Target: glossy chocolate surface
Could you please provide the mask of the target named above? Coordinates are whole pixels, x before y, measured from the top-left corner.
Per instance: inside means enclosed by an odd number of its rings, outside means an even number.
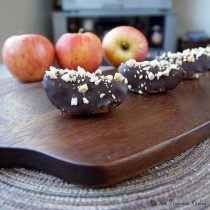
[[[174,53],[168,52],[159,57],[159,60],[163,59],[175,64],[179,65],[185,70],[186,74],[184,78],[188,79],[189,78],[198,78],[199,76],[199,74],[203,73],[207,70],[210,69],[210,49],[208,48],[203,48],[199,47],[201,48],[188,49],[184,50],[181,54],[180,52]]]
[[[114,108],[123,102],[126,96],[127,92],[127,86],[122,82],[115,80],[106,80],[102,81],[97,85],[93,82],[91,82],[88,76],[83,77],[79,76],[77,77],[75,82],[66,82],[61,78],[63,74],[57,73],[57,79],[51,79],[49,76],[45,75],[43,79],[43,85],[46,93],[48,97],[52,104],[63,112],[66,112],[77,115],[95,114],[100,113],[107,112]],[[89,89],[84,93],[79,92],[78,88],[86,83]],[[72,105],[71,101],[75,96],[78,101],[78,105]],[[86,102],[87,103],[83,102],[85,97]]]
[[[149,74],[156,75],[160,72],[164,73],[163,72],[167,69],[165,68],[160,69],[158,66],[152,67],[151,67],[147,70],[143,70],[142,67],[138,66],[133,66],[131,67],[124,63],[119,66],[118,70],[128,81],[128,86],[129,90],[140,94],[147,93],[156,93],[163,92],[165,91],[174,89],[178,84],[182,82],[185,72],[180,66],[175,69],[171,69],[169,75],[165,76],[163,75],[159,77],[151,78],[150,79]]]

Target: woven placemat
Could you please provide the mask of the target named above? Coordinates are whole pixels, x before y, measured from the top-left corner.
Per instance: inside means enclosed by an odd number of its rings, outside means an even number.
[[[68,183],[58,178],[38,171],[21,168],[5,169],[0,169],[0,209],[6,210],[13,209],[41,209],[52,209],[61,210],[65,209],[76,210],[97,209],[101,210],[110,209],[174,209],[210,209],[210,140],[208,139],[197,146],[190,149],[173,159],[163,164],[153,168],[131,179],[107,188],[97,189],[93,189]]]

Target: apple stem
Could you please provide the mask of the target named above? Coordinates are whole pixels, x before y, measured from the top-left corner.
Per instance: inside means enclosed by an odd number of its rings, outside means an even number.
[[[84,28],[80,28],[78,32],[79,33],[83,33],[84,32]]]
[[[123,41],[121,44],[122,48],[125,50],[127,50],[129,46],[128,46],[127,42]]]

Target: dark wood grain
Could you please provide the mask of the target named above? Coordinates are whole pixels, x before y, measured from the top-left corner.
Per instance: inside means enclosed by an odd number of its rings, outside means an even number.
[[[1,80],[0,87],[0,167],[25,167],[38,169],[52,174],[71,182],[86,185],[97,186],[107,186],[124,180],[134,176],[143,171],[167,160],[173,157],[204,140],[210,136],[210,72],[207,72],[197,80],[189,80],[185,81],[172,91],[164,94],[150,95],[137,95],[133,93],[129,93],[124,103],[109,113],[90,117],[84,116],[80,116],[60,115],[60,111],[52,106],[47,98],[41,83],[23,84],[12,78]]]

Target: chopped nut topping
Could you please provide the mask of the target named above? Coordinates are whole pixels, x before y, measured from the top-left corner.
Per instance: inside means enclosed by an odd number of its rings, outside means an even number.
[[[148,61],[145,61],[141,62],[141,65],[139,65],[143,67],[149,65],[151,63]]]
[[[98,80],[98,77],[94,75],[94,76],[91,77],[90,82],[94,82]]]
[[[174,53],[168,52],[168,57],[174,59],[176,58],[176,54]]]
[[[156,74],[157,80],[162,76],[162,72],[159,72]]]
[[[100,96],[101,100],[105,95],[104,93],[101,93]]]
[[[69,74],[65,74],[61,76],[61,79],[65,81],[65,82],[69,82],[72,81],[72,77],[71,79]]]
[[[114,80],[116,80],[120,82],[122,82],[124,78],[122,75],[123,74],[117,73],[115,73],[114,78]]]
[[[101,79],[99,79],[94,82],[95,85],[99,85],[99,84],[101,81]]]
[[[130,85],[127,86],[129,87],[127,88],[132,89],[132,86]]]
[[[56,74],[58,70],[54,67],[52,66],[51,65],[49,69],[51,69],[49,70],[55,72]]]
[[[83,97],[83,103],[85,104],[89,104],[89,100],[87,98]]]
[[[79,75],[82,76],[86,75],[86,73],[85,69],[79,66],[78,65],[77,70]]]
[[[160,66],[160,62],[156,60],[152,60],[151,62],[150,60],[150,64],[153,68],[157,66]]]
[[[115,99],[116,99],[116,97],[113,93],[112,95],[112,98]]]
[[[182,65],[182,61],[178,59],[176,61],[177,66],[178,65]]]
[[[146,66],[142,68],[143,70],[147,71],[152,67],[148,66]]]
[[[71,101],[71,105],[74,106],[76,106],[78,104],[78,100],[77,97],[72,97]]]
[[[174,64],[171,64],[170,68],[172,69],[176,69],[174,70],[179,69],[176,67],[178,66]]]
[[[142,79],[143,77],[143,75],[141,75],[140,74],[139,79]]]
[[[105,78],[109,80],[113,80],[113,76],[111,75],[106,75]]]
[[[174,61],[174,59],[170,58],[169,61],[171,63],[175,62]]]
[[[46,75],[50,77],[52,79],[57,79],[57,74],[56,76],[57,70],[55,67],[51,66],[50,65],[50,69],[49,67],[50,71],[46,71]]]
[[[183,54],[189,54],[190,53],[190,49],[185,49],[184,51],[183,49]]]
[[[91,72],[86,72],[86,75],[91,78],[93,77],[93,74],[89,73]],[[95,77],[95,74],[94,75]]]
[[[170,73],[171,70],[172,69],[168,67],[165,71],[162,72],[163,77],[164,76],[167,76],[168,77]]]
[[[189,55],[191,56],[188,56],[187,61],[190,62],[195,62],[195,59],[193,55]]]
[[[169,65],[171,63],[165,60],[161,60],[160,63],[161,66]]]
[[[138,62],[136,61],[134,66],[136,67],[141,65],[141,62]]]
[[[88,87],[86,83],[84,84],[83,85],[79,87],[78,91],[81,93],[85,93],[88,89]]]
[[[126,62],[127,66],[132,67],[136,64],[136,60],[135,59],[131,59],[127,61]]]
[[[97,69],[95,72],[95,74],[102,74],[102,70],[101,69]]]
[[[151,72],[149,72],[148,77],[149,80],[153,80],[155,77],[155,75]]]
[[[128,82],[127,78],[124,78],[125,85],[126,84],[128,84]]]
[[[76,77],[72,77],[71,79],[70,77],[70,82],[76,82]]]

